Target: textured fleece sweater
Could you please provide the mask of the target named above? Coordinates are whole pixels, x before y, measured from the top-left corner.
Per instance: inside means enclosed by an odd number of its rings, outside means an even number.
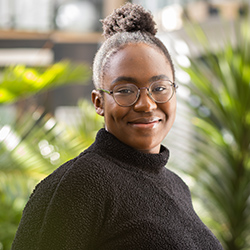
[[[218,250],[222,248],[219,242],[207,227],[203,224],[194,211],[189,190],[185,183],[175,174],[165,167],[169,156],[168,150],[162,146],[160,154],[147,154],[137,151],[121,142],[102,128],[98,133],[95,141],[89,148],[74,159],[64,164],[37,185],[26,206],[11,250],[93,250],[138,250],[142,249],[153,250]]]

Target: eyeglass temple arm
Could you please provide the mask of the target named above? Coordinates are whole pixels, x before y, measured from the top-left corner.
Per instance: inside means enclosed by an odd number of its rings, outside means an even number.
[[[96,90],[101,91],[102,91],[106,93],[111,94],[114,92],[112,91],[107,90],[99,88]]]
[[[176,90],[177,90],[179,86],[175,83],[174,82],[172,83],[175,89]]]

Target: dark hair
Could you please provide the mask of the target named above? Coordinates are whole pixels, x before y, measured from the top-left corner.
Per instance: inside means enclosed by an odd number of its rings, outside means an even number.
[[[106,39],[98,51],[95,57],[93,65],[93,79],[95,87],[97,88],[101,87],[103,77],[105,73],[105,69],[111,57],[120,50],[126,45],[131,43],[136,44],[143,43],[148,45],[157,49],[165,55],[168,62],[172,70],[174,81],[175,79],[174,68],[173,63],[168,51],[165,46],[155,35],[157,31],[155,27],[156,25],[150,12],[146,11],[142,6],[135,4],[128,3],[121,7],[117,9],[110,15],[103,20],[102,19],[103,29],[103,34]]]

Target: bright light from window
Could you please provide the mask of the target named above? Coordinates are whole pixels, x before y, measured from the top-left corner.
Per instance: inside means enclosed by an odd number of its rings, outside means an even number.
[[[4,140],[5,140],[6,136],[7,137],[11,130],[10,126],[6,125],[2,127],[0,131],[0,142]]]
[[[190,67],[191,64],[189,58],[187,56],[183,55],[180,55],[176,56],[176,59],[179,65],[186,68]]]
[[[182,26],[182,14],[183,10],[181,6],[179,5],[173,5],[171,6],[165,7],[162,12],[162,24],[165,30],[171,31],[174,30],[180,29]]]
[[[21,140],[18,136],[11,131],[11,127],[7,125],[5,125],[0,131],[0,142],[2,142],[3,141],[6,147],[9,151],[13,150],[19,144]]]
[[[57,152],[55,152],[51,154],[50,159],[51,163],[53,164],[57,164],[57,160],[58,162],[60,158],[60,154]]]
[[[176,52],[181,55],[189,55],[190,53],[189,47],[188,47],[187,43],[181,40],[176,40],[174,46]]]
[[[56,124],[56,122],[54,118],[51,118],[46,122],[45,127],[48,131],[49,130],[53,128]]]
[[[190,81],[191,80],[189,74],[182,70],[176,70],[176,77],[178,81],[184,84],[188,84]]]

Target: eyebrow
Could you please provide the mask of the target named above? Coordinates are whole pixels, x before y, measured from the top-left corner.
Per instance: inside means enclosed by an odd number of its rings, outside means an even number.
[[[152,82],[160,80],[169,80],[169,77],[165,76],[167,75],[162,74],[160,75],[154,76],[150,78],[150,82]]]
[[[120,76],[118,77],[110,83],[112,84],[110,85],[113,85],[118,82],[125,82],[136,83],[138,82],[136,78],[123,76]],[[165,76],[167,75],[162,74],[160,75],[154,76],[149,79],[149,82],[152,82],[160,80],[169,80],[169,77]]]
[[[129,82],[133,83],[137,82],[135,78],[131,77],[122,76],[118,77],[114,80],[111,82],[111,86],[112,85],[118,82]]]

